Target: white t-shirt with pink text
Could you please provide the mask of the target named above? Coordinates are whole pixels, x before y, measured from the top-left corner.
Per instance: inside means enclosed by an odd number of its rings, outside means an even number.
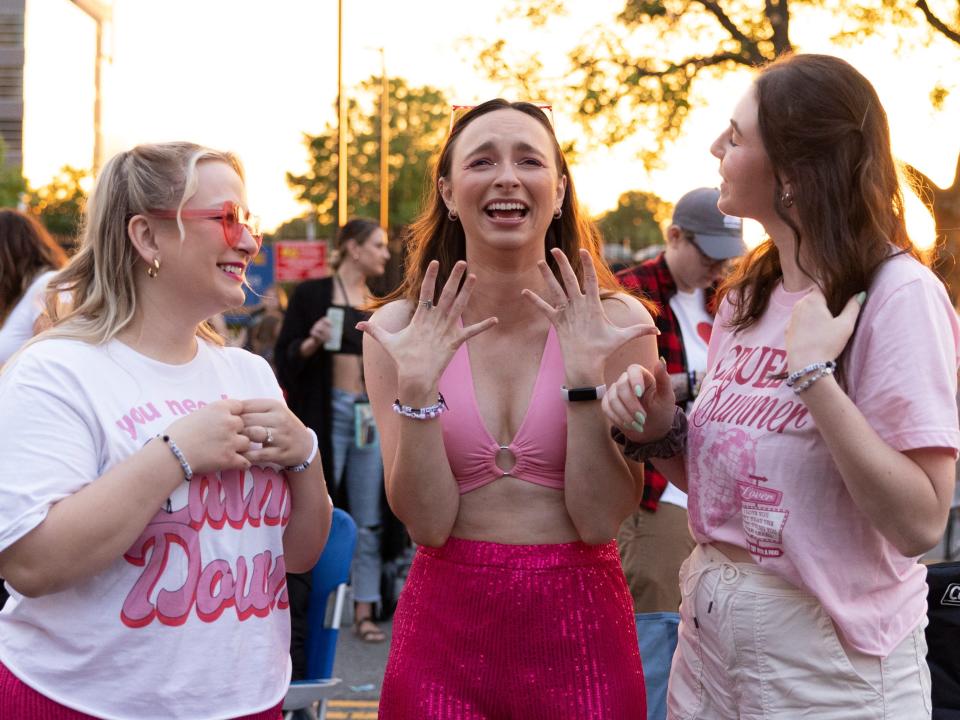
[[[903,557],[856,506],[802,398],[773,376],[786,370],[785,331],[793,306],[805,293],[788,293],[778,284],[760,321],[742,332],[730,332],[731,304],[722,302],[710,341],[707,375],[691,413],[687,461],[690,527],[697,542],[723,541],[747,549],[761,566],[816,596],[847,641],[862,652],[884,657],[919,624],[926,612],[925,568],[914,558]],[[944,288],[928,269],[908,256],[897,256],[882,265],[871,287],[846,359],[847,393],[884,442],[899,451],[930,447],[960,449],[956,396],[960,328]]]
[[[118,720],[215,720],[259,712],[279,704],[289,684],[289,615],[281,537],[290,513],[288,486],[282,474],[273,466],[255,466],[248,470],[205,474],[179,486],[171,497],[171,513],[161,508],[136,542],[107,569],[61,592],[35,598],[22,597],[14,590],[0,617],[0,660],[21,680],[52,700],[89,715]],[[218,348],[201,340],[194,360],[177,366],[156,362],[115,340],[101,346],[53,338],[31,345],[0,377],[0,551],[8,547],[42,522],[53,504],[88,485],[185,414],[218,399],[282,398],[281,392],[266,361],[240,349]]]

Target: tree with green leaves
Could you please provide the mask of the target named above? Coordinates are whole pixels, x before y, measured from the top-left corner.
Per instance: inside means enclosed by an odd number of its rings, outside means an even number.
[[[29,207],[39,218],[46,228],[66,246],[74,245],[78,240],[81,220],[87,197],[85,186],[91,181],[91,172],[65,165],[48,184],[36,189],[30,189],[25,198]]]
[[[19,168],[6,163],[6,143],[0,136],[0,207],[18,207],[22,195],[26,189],[26,184]]]
[[[615,208],[604,213],[596,219],[596,223],[602,233],[605,243],[627,245],[632,251],[664,242],[659,223],[669,216],[669,205],[656,195],[652,193],[637,191],[629,191],[621,195]]]
[[[590,140],[612,146],[640,132],[650,140],[641,157],[648,167],[656,166],[664,147],[678,138],[695,102],[699,79],[718,76],[743,68],[757,68],[796,48],[791,35],[791,19],[804,10],[834,11],[838,29],[832,39],[839,44],[859,40],[890,27],[916,27],[927,32],[925,43],[947,40],[960,46],[960,3],[954,3],[953,17],[945,20],[948,0],[866,0],[856,3],[837,3],[830,0],[626,0],[614,21],[585,32],[583,41],[569,53],[570,69],[562,86],[550,88],[548,95],[561,97],[577,110],[577,116]],[[922,171],[909,166],[909,172],[934,215],[943,249],[935,263],[955,298],[960,288],[960,254],[960,158],[952,186],[940,189]],[[541,75],[544,65],[535,52],[524,59],[506,58],[510,49],[500,40],[478,52],[477,63],[487,76],[529,94],[551,83]],[[563,0],[516,0],[506,15],[525,19],[535,28],[545,29],[551,17],[566,12]],[[931,89],[931,103],[941,106],[949,90],[938,85]]]
[[[450,106],[442,91],[428,86],[410,87],[402,78],[389,78],[389,227],[398,228],[410,223],[419,211],[422,197],[429,175],[429,162],[442,142],[448,129]],[[347,191],[349,214],[378,218],[380,205],[380,118],[379,105],[381,77],[371,77],[352,92],[347,109],[348,184]],[[310,157],[310,167],[304,175],[288,173],[287,180],[300,200],[308,202],[314,209],[318,224],[317,237],[332,237],[336,230],[338,163],[338,139],[336,125],[330,124],[318,135],[306,135],[305,141]]]

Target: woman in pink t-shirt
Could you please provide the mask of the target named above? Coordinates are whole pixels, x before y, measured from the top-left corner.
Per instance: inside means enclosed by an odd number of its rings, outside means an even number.
[[[680,572],[682,595],[680,637],[670,674],[669,718],[814,717],[824,718],[929,718],[930,680],[925,661],[926,570],[916,559],[940,540],[953,492],[954,464],[960,441],[954,400],[960,330],[943,285],[920,261],[906,230],[901,193],[885,113],[871,84],[846,62],[829,56],[799,55],[781,59],[762,71],[713,146],[723,180],[718,207],[727,214],[759,220],[769,237],[745,257],[726,285],[709,349],[707,375],[687,425],[682,413],[675,414],[671,386],[665,370],[630,366],[602,402],[628,457],[651,459],[674,483],[688,489],[690,526],[698,545]]]

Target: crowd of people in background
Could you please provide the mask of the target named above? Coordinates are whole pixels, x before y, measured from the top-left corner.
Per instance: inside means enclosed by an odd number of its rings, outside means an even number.
[[[90,197],[79,249],[71,258],[29,213],[0,209],[0,637],[0,715],[11,720],[117,718],[276,720],[291,678],[305,678],[311,573],[326,540],[334,504],[349,512],[358,528],[350,576],[353,633],[361,643],[382,644],[392,603],[382,593],[388,526],[401,522],[413,557],[395,616],[379,711],[386,720],[849,718],[930,718],[924,553],[941,539],[952,499],[960,437],[956,405],[960,326],[941,281],[926,268],[907,233],[886,116],[872,85],[849,63],[824,55],[793,55],[766,66],[729,114],[710,150],[719,162],[720,188],[690,186],[676,201],[660,253],[614,275],[602,255],[603,239],[583,213],[551,119],[537,104],[496,99],[462,110],[439,150],[422,212],[404,232],[401,284],[380,295],[370,290],[391,260],[387,231],[371,218],[353,218],[337,230],[329,276],[265,289],[237,333],[222,318],[245,301],[245,270],[264,242],[236,155],[186,143],[140,144],[107,162]],[[766,237],[754,248],[743,243],[743,218],[760,222]]]

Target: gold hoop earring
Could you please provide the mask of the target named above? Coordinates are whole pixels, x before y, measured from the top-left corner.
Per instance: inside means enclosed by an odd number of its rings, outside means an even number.
[[[452,222],[456,222],[458,218],[458,216],[451,208],[448,212],[447,216],[449,221]]]
[[[160,268],[160,261],[158,257],[154,257],[151,265],[147,269],[147,273],[150,278],[155,278],[158,276]]]
[[[554,220],[555,219],[560,219],[562,216],[562,208],[558,207],[555,211],[553,215]]]

